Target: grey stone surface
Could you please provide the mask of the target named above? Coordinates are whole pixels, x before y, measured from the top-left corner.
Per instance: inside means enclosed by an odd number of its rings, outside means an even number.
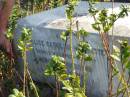
[[[32,15],[33,16],[28,16],[22,19],[18,22],[18,26],[15,35],[14,43],[17,44],[17,41],[21,33],[22,28],[24,27],[28,27],[33,30],[32,31],[32,36],[33,50],[29,52],[28,53],[28,58],[29,68],[31,72],[32,76],[34,80],[42,82],[45,81],[51,82],[51,79],[49,80],[44,77],[46,76],[43,76],[43,72],[45,68],[45,66],[49,61],[52,55],[58,55],[63,56],[63,54],[64,42],[60,39],[60,35],[62,31],[66,30],[67,20],[66,22],[65,15],[65,6],[58,8]],[[88,15],[88,3],[86,2],[81,2],[76,8],[75,12],[75,16],[74,20],[78,20],[79,22],[79,29],[83,28],[90,32],[89,36],[85,39],[92,45],[94,58],[92,62],[88,63],[87,62],[86,69],[88,73],[87,91],[90,97],[106,97],[107,93],[108,83],[108,74],[107,70],[108,68],[107,59],[104,52],[103,48],[102,43],[98,34],[94,29],[92,29],[91,25],[94,21],[93,22],[93,18]],[[114,39],[125,38],[125,39],[129,37],[130,35],[130,21],[129,23],[130,17],[127,17],[123,19],[119,19],[115,24],[114,29]],[[111,13],[112,3],[100,3],[96,5],[98,6],[97,7],[101,9],[104,8],[108,8]],[[114,7],[114,12],[118,12],[119,11],[119,7],[122,3],[115,3]],[[78,60],[75,59],[76,69],[78,73],[79,71],[79,67]],[[69,51],[69,44],[67,44],[67,59],[70,60]],[[73,39],[74,43],[73,45],[75,48],[76,44],[76,39],[75,36]],[[68,62],[68,68],[72,67],[71,66],[71,62],[69,60]],[[76,31],[76,26],[74,23],[73,28],[73,30]],[[75,52],[75,49],[72,50]],[[110,36],[111,34],[111,30],[110,32]],[[19,60],[21,60],[20,57]],[[110,39],[111,41],[111,36]]]

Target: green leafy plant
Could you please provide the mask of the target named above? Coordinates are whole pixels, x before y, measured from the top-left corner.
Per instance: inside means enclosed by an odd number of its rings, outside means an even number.
[[[122,97],[127,96],[129,96],[130,95],[129,92],[130,92],[129,89],[129,81],[130,77],[129,73],[130,69],[129,66],[130,68],[130,59],[129,61],[130,55],[130,46],[128,45],[128,41],[126,40],[119,40],[118,42],[120,46],[119,47],[115,46],[113,47],[114,51],[112,55],[111,55],[113,59],[119,62],[121,67],[117,66],[120,65],[115,62],[113,69],[114,69],[114,73],[113,76],[117,76],[119,80],[117,91],[114,95],[118,96],[122,94],[124,96]]]
[[[75,67],[74,60],[73,47],[72,43],[73,45],[73,40],[72,42],[73,38],[73,34],[74,36],[72,26],[74,21],[73,20],[74,11],[75,7],[77,4],[78,0],[70,0],[70,2],[69,2],[67,7],[66,10],[66,16],[69,23],[68,27],[66,31],[67,32],[62,32],[61,37],[64,41],[65,39],[65,43],[64,56],[65,60],[66,58],[66,54],[65,56],[66,50],[65,51],[67,42],[68,38],[70,41],[70,52],[72,64],[72,72],[73,80],[71,85],[73,86],[69,86],[74,90],[73,92],[72,90],[69,95],[67,93],[68,97],[70,95],[75,96],[75,93],[78,93],[78,91],[75,91],[75,89],[75,87],[73,87],[74,83],[75,83],[74,80],[75,80],[79,77],[74,73],[76,72]],[[83,29],[81,30],[78,32],[77,31],[78,35],[82,34],[83,37],[84,35],[85,37],[86,33]],[[80,84],[80,78],[79,81],[78,79],[79,83],[76,83],[77,87],[78,85],[77,89],[81,90]],[[78,56],[82,57],[79,55],[81,55],[80,51],[82,47],[79,47],[77,52]],[[84,83],[83,85],[85,89],[86,84]],[[85,94],[85,91],[81,91],[83,92],[79,91],[84,94]],[[84,79],[85,81],[85,76]],[[66,60],[65,61],[66,63]]]
[[[87,76],[85,68],[87,66],[85,66],[87,61],[92,61],[92,57],[90,53],[92,51],[92,47],[91,46],[85,39],[88,35],[88,32],[83,29],[82,29],[77,32],[77,36],[79,40],[76,50],[76,57],[79,59],[80,63],[80,78],[84,78],[81,80],[81,86],[82,86],[84,90],[84,94],[86,90],[86,80],[87,82],[86,77]]]
[[[27,57],[27,53],[26,55],[27,51],[33,50],[32,49],[32,45],[31,47],[32,44],[31,39],[31,35],[32,31],[31,30],[27,28],[23,28],[23,30],[21,36],[18,41],[18,47],[22,54],[23,62],[24,66],[23,71],[24,80],[23,81],[23,93],[25,96],[26,89],[28,88],[26,88],[28,85],[28,78],[30,81],[30,85],[33,87],[34,91],[36,97],[39,97],[37,89],[31,77],[30,73],[28,69]]]
[[[63,80],[65,75],[66,76],[66,67],[64,63],[64,58],[57,56],[52,56],[52,59],[50,61],[47,65],[47,69],[45,71],[45,75],[50,76],[58,76],[56,78],[58,79],[56,80],[61,80],[63,76]],[[65,78],[66,78],[67,77],[65,77]]]
[[[63,85],[63,87],[62,88],[64,92],[64,96],[67,97],[76,97],[74,96],[79,97],[86,97],[84,92],[82,90],[80,86],[80,80],[79,76],[75,75],[72,74],[72,75],[67,74],[66,69],[67,71],[66,66],[64,63],[64,59],[62,57],[56,56],[52,56],[52,58],[49,63],[48,63],[44,72],[45,75],[51,77],[49,76],[53,76],[55,79],[56,83],[57,97],[59,97],[59,95],[61,95],[59,91],[60,91],[60,83],[64,84]]]
[[[70,0],[70,1],[66,9],[66,16],[69,22],[69,25],[67,30],[66,33],[69,33],[70,43],[70,51],[72,63],[72,71],[74,75],[75,73],[75,68],[74,61],[73,48],[72,43],[74,42],[72,40],[73,36],[73,32],[72,27],[73,19],[74,9],[76,5],[78,0]],[[69,34],[64,34],[67,35]],[[64,36],[66,37],[68,36]],[[66,38],[66,39],[67,39],[68,38]],[[66,41],[67,43],[67,40]]]
[[[52,56],[52,58],[49,63],[48,63],[45,71],[44,72],[45,75],[50,76],[54,76],[56,83],[56,88],[57,94],[56,92],[56,97],[59,97],[60,84],[59,81],[61,81],[65,79],[66,79],[67,76],[66,71],[66,67],[64,63],[64,58],[57,56]]]
[[[73,75],[68,75],[68,79],[63,81],[62,82],[64,86],[63,85],[63,90],[66,90],[67,92],[66,94],[65,92],[65,97],[86,97],[85,93],[80,86],[80,80],[79,76],[75,75],[71,74]]]
[[[99,10],[94,7],[94,2],[91,0],[90,0],[89,5],[90,6],[89,11],[91,15],[92,15],[95,22],[96,23],[92,24],[92,26],[95,30],[99,32],[100,37],[102,41],[105,52],[106,56],[107,54],[108,61],[110,66],[109,67],[108,74],[109,72],[109,86],[108,93],[109,97],[112,97],[113,93],[112,95],[113,86],[112,84],[114,76],[113,77],[113,73],[115,75],[119,74],[119,78],[123,77],[122,76],[122,74],[118,73],[119,69],[118,71],[116,67],[115,69],[114,60],[112,59],[120,59],[115,55],[119,55],[117,54],[119,53],[111,54],[111,50],[109,44],[109,36],[108,31],[109,33],[110,29],[113,29],[113,26],[116,21],[120,18],[125,18],[123,17],[128,16],[128,14],[129,8],[126,6],[122,5],[120,8],[120,12],[117,14],[113,13],[109,15],[108,14],[108,10],[105,9]],[[95,16],[98,15],[98,17]],[[129,92],[128,95],[129,97]],[[121,80],[120,78],[119,80]]]
[[[57,56],[53,56],[51,60],[47,66],[47,67],[44,73],[49,76],[58,76],[54,78],[63,84],[62,90],[63,88],[64,93],[64,97],[86,97],[85,93],[86,88],[85,69],[85,62],[87,61],[91,61],[92,59],[91,55],[88,54],[89,51],[91,51],[91,47],[89,43],[85,41],[86,36],[87,38],[88,32],[83,29],[79,30],[76,34],[77,34],[78,38],[80,38],[79,42],[77,46],[77,49],[76,54],[78,59],[81,60],[81,64],[84,71],[83,80],[85,81],[82,81],[83,85],[83,87],[81,87],[80,76],[76,75],[76,73],[74,61],[74,55],[72,50],[73,48],[72,43],[73,45],[73,43],[72,39],[74,34],[73,32],[72,25],[74,21],[73,19],[74,11],[76,5],[78,0],[70,0],[69,4],[67,6],[66,11],[66,15],[68,22],[67,30],[66,31],[61,33],[61,39],[65,41],[64,56],[64,62],[62,64],[64,64],[64,68],[65,68],[63,72],[61,66],[61,58]],[[72,64],[71,74],[67,73],[66,70],[66,45],[68,41],[69,39],[70,41],[70,52]],[[60,76],[64,76],[63,78]],[[57,81],[56,83],[58,83]],[[55,64],[56,63],[58,64]]]
[[[51,0],[50,5],[51,8],[55,8],[61,6],[63,2],[61,1],[63,0]]]

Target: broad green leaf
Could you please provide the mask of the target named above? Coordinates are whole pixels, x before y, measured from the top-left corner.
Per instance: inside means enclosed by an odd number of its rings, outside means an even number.
[[[113,48],[116,53],[120,53],[120,50],[117,46],[113,45]]]
[[[66,93],[65,97],[75,97],[70,93]]]
[[[113,55],[110,56],[115,60],[120,61],[120,58],[117,56],[113,54]]]
[[[12,94],[7,97],[16,97],[16,96]]]
[[[20,92],[16,89],[13,89],[13,93],[14,95],[18,95],[19,93]]]

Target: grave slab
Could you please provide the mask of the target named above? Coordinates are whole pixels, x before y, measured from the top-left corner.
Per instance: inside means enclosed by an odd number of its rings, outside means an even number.
[[[28,52],[27,60],[29,64],[29,69],[34,80],[41,82],[45,81],[50,82],[51,82],[51,78],[50,80],[46,78],[43,74],[46,65],[49,61],[52,55],[59,55],[63,57],[63,53],[64,43],[60,38],[60,36],[61,32],[66,30],[67,28],[67,22],[65,14],[65,10],[66,6],[62,6],[51,10],[46,11],[26,17],[18,21],[18,26],[14,35],[15,39],[14,40],[14,44],[17,44],[17,41],[21,34],[22,29],[23,27],[27,27],[31,29],[32,31],[32,42],[33,50]],[[102,44],[101,40],[97,31],[94,30],[91,25],[94,21],[92,17],[88,15],[88,11],[89,7],[88,2],[82,1],[76,7],[74,18],[75,21],[79,21],[79,29],[83,28],[89,32],[91,32],[90,33],[86,39],[91,45],[93,49],[94,54],[94,58],[92,62],[88,63],[86,66],[86,70],[88,73],[87,91],[90,97],[105,97],[107,96],[108,86],[108,64]],[[130,22],[130,18],[129,16],[122,19],[120,19],[115,23],[114,28],[114,40],[121,39],[129,39],[130,35]],[[107,8],[111,13],[112,3],[99,3],[95,6],[100,9]],[[68,63],[67,67],[70,68],[71,64],[69,52],[69,42],[67,45],[67,55]],[[114,12],[119,12],[119,7],[120,7],[122,3],[115,3],[114,6]],[[76,69],[78,73],[79,70],[79,63],[77,59],[75,59]],[[73,47],[77,46],[76,45],[76,39],[77,38],[73,37]],[[78,31],[77,30],[76,26],[74,23],[73,28],[74,32]],[[22,58],[18,58],[19,62],[20,63]],[[20,64],[19,63],[20,68],[22,68],[22,64]],[[110,30],[109,34],[112,35],[112,33]],[[124,4],[129,6],[130,4],[126,3],[128,4]],[[75,49],[73,48],[73,52],[75,52]],[[111,36],[110,39],[111,41]]]

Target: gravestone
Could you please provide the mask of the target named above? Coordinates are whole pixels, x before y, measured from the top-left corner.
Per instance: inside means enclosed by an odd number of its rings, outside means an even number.
[[[29,16],[26,17],[20,20],[19,19],[17,30],[16,28],[16,32],[14,35],[15,39],[14,40],[14,44],[17,44],[17,41],[21,34],[22,29],[23,27],[27,27],[31,29],[32,31],[32,42],[33,50],[28,52],[27,55],[27,60],[29,64],[29,69],[34,80],[41,82],[46,81],[51,82],[51,78],[50,80],[45,78],[45,76],[43,76],[43,71],[44,73],[45,66],[49,61],[52,55],[59,55],[63,57],[64,43],[60,38],[60,36],[61,32],[66,30],[67,20],[66,21],[65,10],[66,6],[65,6],[53,9]],[[87,91],[90,97],[106,97],[108,89],[108,69],[107,58],[103,49],[102,43],[100,38],[98,32],[93,29],[92,28],[91,24],[94,22],[92,17],[88,15],[88,11],[89,7],[88,2],[82,1],[76,6],[74,19],[75,21],[79,20],[79,29],[83,28],[89,32],[91,32],[90,33],[86,39],[91,45],[93,50],[94,57],[93,61],[87,64],[86,67],[88,74]],[[130,20],[130,17],[127,17],[123,19],[119,19],[115,24],[114,29],[114,40],[126,38],[129,39],[130,33],[130,22],[126,22]],[[95,6],[100,9],[107,8],[111,11],[112,5],[112,3],[99,3]],[[69,42],[67,45],[67,57],[68,63],[67,67],[70,68],[71,64],[69,52]],[[115,3],[114,6],[114,10],[115,12],[119,12],[119,7],[122,3]],[[75,59],[76,69],[77,72],[79,72],[79,63],[77,59]],[[73,37],[73,47],[77,46],[76,45],[76,39],[77,38]],[[75,23],[73,26],[73,31],[77,32]],[[19,66],[23,66],[20,63],[22,58],[18,58],[19,62]],[[73,48],[73,52],[75,52],[75,49]],[[110,41],[113,38],[111,37],[110,37]],[[110,32],[110,36],[111,36],[111,30]],[[130,4],[125,4],[128,5]]]

